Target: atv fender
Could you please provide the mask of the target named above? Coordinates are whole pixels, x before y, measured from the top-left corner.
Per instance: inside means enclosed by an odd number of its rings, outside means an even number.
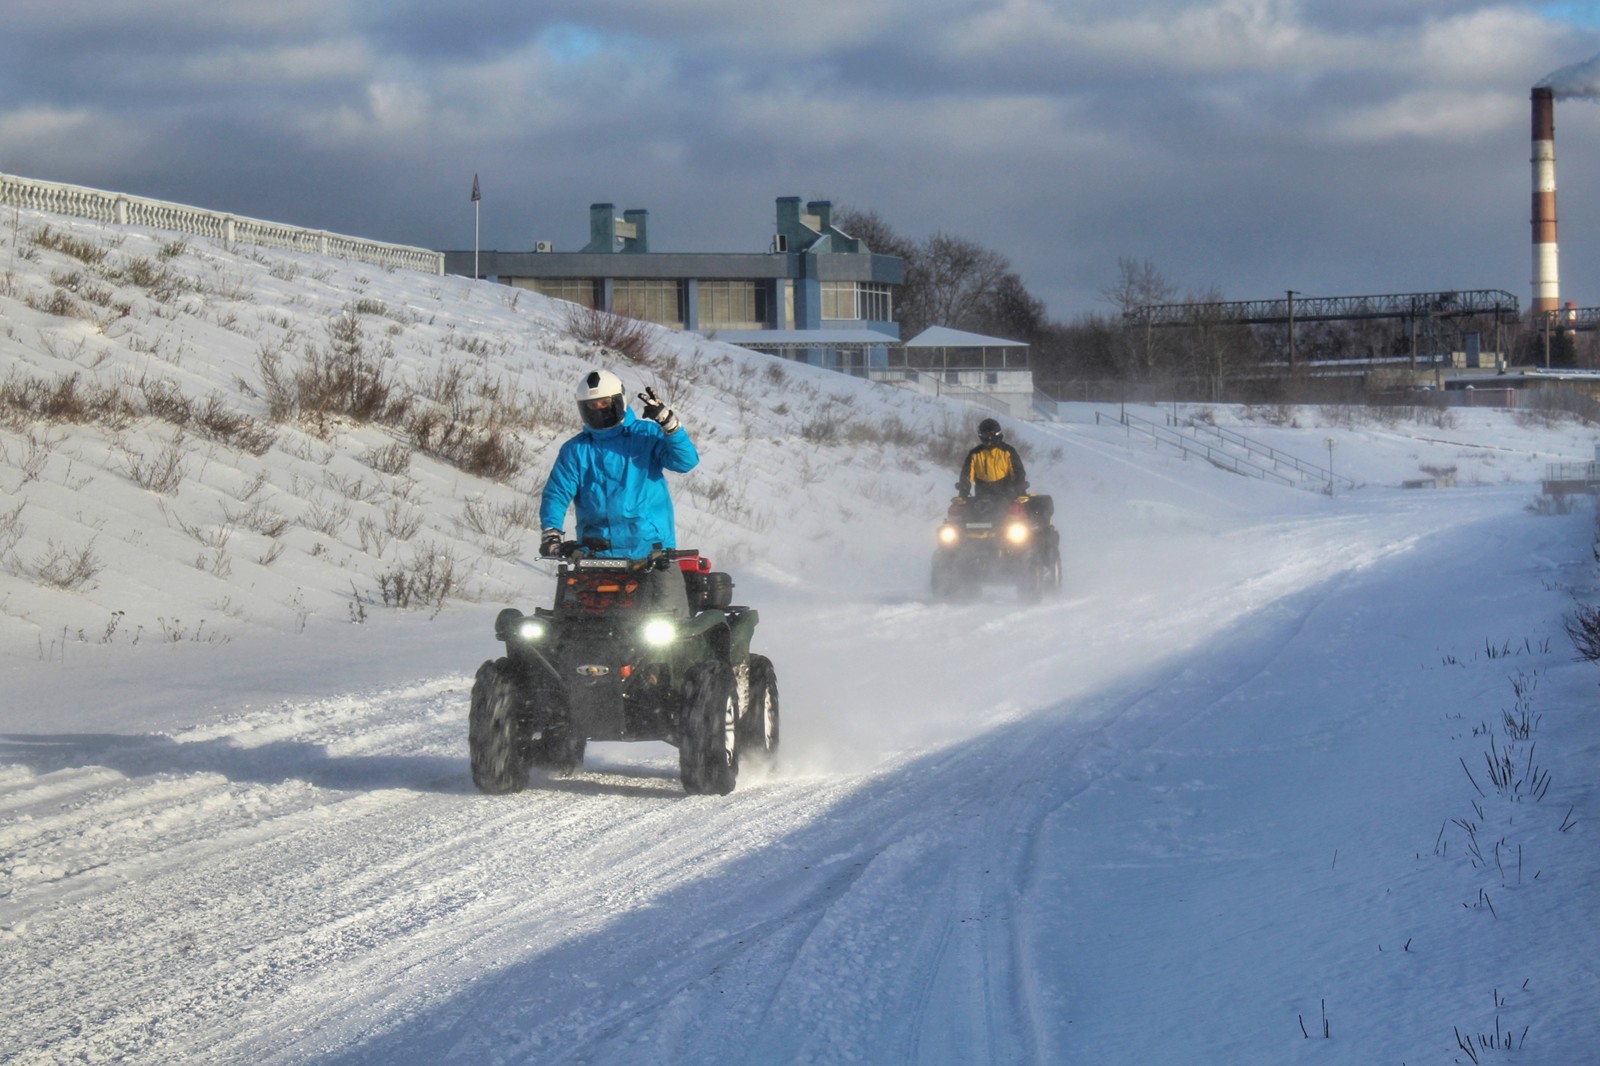
[[[685,638],[705,637],[715,649],[718,658],[731,663],[742,661],[748,654],[755,627],[759,620],[759,613],[752,608],[704,609],[681,623],[680,635]]]

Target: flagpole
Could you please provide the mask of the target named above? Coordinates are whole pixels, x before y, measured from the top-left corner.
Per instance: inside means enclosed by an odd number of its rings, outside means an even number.
[[[479,226],[481,202],[481,195],[478,174],[474,173],[471,194],[471,200],[474,210],[474,280],[478,280],[480,276],[479,261]]]

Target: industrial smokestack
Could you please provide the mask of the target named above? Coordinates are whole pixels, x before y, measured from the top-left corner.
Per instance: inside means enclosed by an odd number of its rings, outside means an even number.
[[[1541,81],[1532,91],[1532,154],[1533,184],[1532,194],[1533,288],[1533,312],[1557,311],[1560,305],[1557,254],[1556,198],[1553,103],[1555,99],[1586,99],[1600,101],[1600,54],[1583,62],[1558,70]]]
[[[1557,310],[1559,306],[1559,286],[1556,199],[1553,90],[1546,85],[1532,89],[1532,184],[1533,312],[1538,313]]]

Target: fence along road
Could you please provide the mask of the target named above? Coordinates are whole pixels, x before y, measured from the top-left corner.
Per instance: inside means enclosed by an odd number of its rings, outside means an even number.
[[[0,205],[48,212],[125,225],[140,225],[237,243],[292,250],[369,263],[378,266],[442,275],[444,271],[444,254],[427,249],[375,241],[205,210],[180,204],[137,197],[66,184],[47,182],[0,173]]]

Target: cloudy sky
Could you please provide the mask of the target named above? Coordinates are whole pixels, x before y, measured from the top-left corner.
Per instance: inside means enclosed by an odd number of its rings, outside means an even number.
[[[1237,299],[1495,287],[1531,302],[1529,89],[1565,67],[1600,83],[1600,3],[1590,0],[855,0],[276,0],[7,0],[0,44],[0,170],[430,248],[473,248],[472,175],[481,178],[481,248],[527,251],[537,239],[571,251],[585,243],[590,203],[649,209],[653,251],[765,251],[778,196],[793,195],[874,211],[908,238],[948,232],[1002,252],[1057,320],[1111,309],[1102,296],[1122,258],[1148,260],[1182,289]],[[1562,297],[1600,306],[1600,89],[1556,105]]]

